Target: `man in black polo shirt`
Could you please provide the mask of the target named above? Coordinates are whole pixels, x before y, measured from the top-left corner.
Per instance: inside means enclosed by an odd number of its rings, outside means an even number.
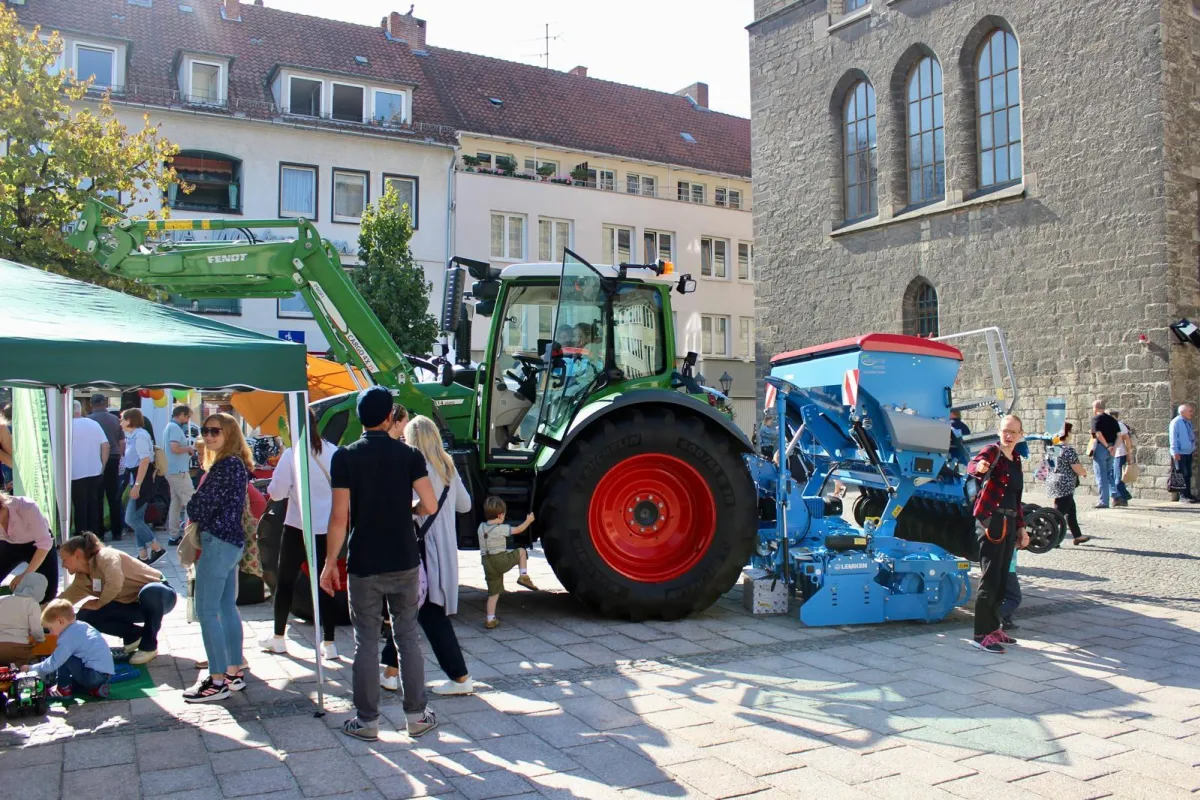
[[[1098,508],[1109,508],[1110,497],[1116,494],[1113,482],[1113,458],[1120,433],[1118,421],[1104,411],[1104,402],[1098,400],[1093,403],[1093,417],[1091,423],[1091,431],[1094,442],[1092,455],[1099,496]],[[1120,500],[1119,496],[1113,500]]]
[[[353,699],[357,714],[342,726],[345,734],[372,742],[378,738],[380,684],[378,676],[379,644],[383,603],[386,598],[390,610],[394,642],[399,654],[408,733],[415,738],[437,727],[436,716],[426,707],[423,660],[418,641],[417,624],[419,584],[419,556],[412,515],[434,513],[437,503],[422,455],[387,434],[397,418],[393,399],[388,389],[378,386],[360,392],[356,411],[365,431],[361,439],[336,452],[331,463],[332,506],[327,539],[327,560],[320,579],[321,588],[332,595],[341,586],[336,561],[349,528],[348,564],[348,595],[356,647],[353,668]],[[420,501],[415,508],[411,502],[414,490]]]

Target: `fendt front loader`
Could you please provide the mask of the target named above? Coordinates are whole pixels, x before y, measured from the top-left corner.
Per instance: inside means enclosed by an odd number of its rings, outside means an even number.
[[[93,199],[68,239],[112,273],[191,298],[287,298],[300,291],[329,343],[331,356],[392,390],[410,412],[435,418],[473,498],[476,511],[459,519],[459,547],[473,547],[484,498],[491,493],[506,499],[510,515],[538,514],[529,538],[542,540],[547,559],[564,587],[590,608],[613,617],[673,619],[707,607],[732,586],[754,550],[757,537],[757,492],[744,458],[752,445],[687,373],[677,373],[670,293],[695,290],[690,276],[671,277],[670,264],[593,266],[568,250],[561,264],[521,264],[498,270],[483,262],[453,258],[447,274],[443,330],[459,332],[460,353],[469,345],[461,332],[463,268],[472,275],[477,317],[492,317],[485,355],[478,367],[444,365],[440,382],[423,383],[346,276],[336,251],[307,220],[131,220]],[[314,403],[323,435],[336,442],[358,436],[352,395]],[[162,231],[244,230],[247,240],[187,242],[153,239]],[[248,231],[265,228],[292,228],[294,240],[256,242]]]

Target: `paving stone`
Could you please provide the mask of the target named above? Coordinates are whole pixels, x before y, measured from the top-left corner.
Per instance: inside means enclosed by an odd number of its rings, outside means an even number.
[[[641,717],[647,724],[668,730],[674,730],[701,725],[711,724],[711,719],[688,708],[677,708],[653,713],[641,713]]]
[[[580,719],[561,711],[524,715],[514,717],[520,729],[505,735],[511,735],[526,732],[533,733],[557,748],[573,747],[603,738],[602,734]]]
[[[916,797],[935,800],[939,798],[949,800],[955,796],[938,787],[930,785],[909,775],[899,774],[871,781],[857,787],[872,798],[893,798],[897,800],[909,800]]]
[[[795,757],[800,763],[825,773],[847,784],[859,784],[900,773],[898,769],[889,764],[871,761],[855,752],[841,747],[828,747],[799,753]]]
[[[263,726],[275,747],[282,752],[291,753],[304,751],[329,749],[339,745],[340,734],[335,735],[323,721],[309,716],[293,716],[263,720]]]
[[[63,778],[62,771],[58,764],[48,765],[40,764],[10,768],[6,766],[0,773],[3,777],[3,790],[6,800],[56,800],[60,797]],[[61,753],[61,746],[55,746]]]
[[[122,764],[129,764],[136,761],[136,749],[134,736],[105,736],[101,737],[88,737],[66,743],[64,747],[63,768],[67,771],[83,770]],[[130,770],[125,769],[127,777]]]
[[[320,796],[338,794],[352,794],[372,788],[371,781],[356,764],[346,751],[339,747],[322,751],[310,751],[287,759],[287,765],[300,789],[307,796]]]
[[[208,787],[217,783],[211,767],[206,763],[204,765],[140,772],[140,783],[143,796],[150,797],[172,795],[177,792]]]
[[[1126,745],[1122,745],[1110,739],[1105,739],[1082,733],[1077,733],[1057,740],[1064,748],[1066,753],[1073,756],[1078,755],[1096,759],[1102,759],[1125,752],[1129,752],[1131,748]]]
[[[1106,796],[1108,792],[1094,784],[1078,780],[1056,772],[1048,771],[1021,780],[1017,782],[1020,788],[1027,789],[1050,800],[1089,800]]]
[[[448,794],[454,791],[445,774],[437,767],[409,752],[400,751],[358,757],[353,760],[361,772],[373,780],[376,787],[390,797],[412,797]]]
[[[1050,768],[1045,764],[993,753],[983,753],[978,755],[959,760],[955,762],[962,767],[976,771],[1006,782],[1011,782],[1046,772]]]
[[[211,754],[249,747],[255,748],[268,746],[272,743],[262,724],[254,721],[246,721],[217,725],[206,725],[200,734],[204,745]]]
[[[129,767],[122,764],[65,772],[62,779],[62,793],[64,797],[104,797],[141,798],[140,786],[130,784],[131,771]]]
[[[218,779],[222,791],[226,797],[238,797],[263,796],[269,793],[297,788],[288,767],[281,766],[244,772],[237,772],[220,775]]]
[[[811,767],[803,767],[789,771],[765,776],[761,780],[792,796],[806,798],[833,798],[849,800],[863,800],[871,796],[836,778]]]
[[[451,720],[455,726],[459,727],[467,736],[476,741],[483,741],[492,738],[523,733],[525,729],[519,721],[520,717],[511,717],[494,710],[488,710],[454,715]]]
[[[901,774],[920,779],[931,786],[975,774],[978,770],[907,745],[896,748],[890,748],[863,756],[863,760],[876,764],[889,771],[894,770]]]
[[[1114,737],[1115,743],[1168,758],[1188,766],[1193,767],[1200,765],[1200,749],[1190,743],[1146,731],[1135,731]]]
[[[519,691],[515,692],[488,692],[479,698],[491,708],[505,714],[523,714],[553,711],[559,709],[556,703],[543,699],[531,691]]]
[[[637,716],[613,702],[598,696],[564,700],[561,704],[563,711],[579,718],[594,729],[604,731],[638,724],[642,721]]]
[[[1096,789],[1109,792],[1116,797],[1132,800],[1182,800],[1186,798],[1195,799],[1194,793],[1168,784],[1154,778],[1132,772],[1116,772],[1099,778],[1090,782]]]
[[[590,800],[616,800],[627,796],[622,791],[606,785],[596,776],[585,770],[577,769],[571,772],[558,772],[527,778],[538,789],[540,796],[552,800],[576,800],[581,797]],[[667,792],[658,796],[657,800],[663,797],[675,797],[679,794]],[[653,786],[645,788],[653,790]]]
[[[746,774],[756,777],[797,769],[798,761],[794,758],[776,751],[761,743],[746,740],[715,745],[698,751],[709,756],[719,758],[729,764],[737,767]]]
[[[528,777],[533,777],[555,772],[565,772],[578,769],[579,765],[564,753],[533,734],[522,734],[487,740],[480,749],[472,752],[482,761],[494,764],[507,771]]]
[[[219,775],[237,771],[249,771],[280,766],[285,756],[273,748],[267,747],[261,748],[247,747],[239,750],[226,751],[217,757],[211,759],[213,771]]]
[[[977,774],[972,776],[940,784],[938,788],[953,795],[971,800],[1040,800],[1041,796],[1031,791],[1021,788],[1016,784],[1003,781],[989,775]]]
[[[1200,770],[1184,765],[1177,761],[1143,751],[1132,751],[1110,757],[1098,762],[1113,768],[1131,772],[1194,792],[1200,789]]]
[[[193,729],[180,729],[151,733],[139,734],[135,737],[138,766],[142,770],[159,770],[180,767],[194,766],[207,763],[207,754],[202,744],[199,732]]]
[[[647,759],[661,767],[705,757],[708,752],[682,738],[678,732],[665,731],[646,725],[638,725],[611,732],[606,735],[607,740],[616,742],[634,753]]]
[[[711,757],[693,761],[685,762],[666,768],[672,775],[711,797],[720,799],[735,797],[766,789],[768,785],[722,759]]]
[[[451,784],[469,800],[484,800],[491,798],[518,796],[525,793],[531,793],[538,796],[533,785],[520,775],[501,771],[488,773],[484,776],[473,775],[451,778]]]
[[[571,748],[564,751],[570,758],[595,775],[607,785],[619,788],[628,788],[660,782],[668,777],[664,771],[647,759],[632,753],[626,748],[612,741],[600,741],[594,743]]]

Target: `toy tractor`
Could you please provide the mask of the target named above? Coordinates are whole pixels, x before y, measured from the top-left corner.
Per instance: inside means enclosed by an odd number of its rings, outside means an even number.
[[[0,691],[0,699],[3,703],[5,716],[9,719],[14,719],[32,712],[38,716],[45,716],[48,706],[48,700],[46,686],[41,676],[35,672],[17,672],[14,667],[0,672],[0,684],[4,681],[4,672],[8,673],[9,683],[7,690]]]

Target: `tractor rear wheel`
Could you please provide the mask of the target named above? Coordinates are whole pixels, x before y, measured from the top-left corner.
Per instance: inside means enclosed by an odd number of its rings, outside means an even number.
[[[590,608],[607,616],[641,620],[650,618],[675,619],[708,607],[733,586],[748,561],[757,538],[757,494],[750,474],[729,436],[710,427],[698,416],[657,408],[633,411],[629,416],[601,420],[572,444],[548,481],[548,491],[538,513],[543,525],[541,536],[549,563],[565,588]]]

